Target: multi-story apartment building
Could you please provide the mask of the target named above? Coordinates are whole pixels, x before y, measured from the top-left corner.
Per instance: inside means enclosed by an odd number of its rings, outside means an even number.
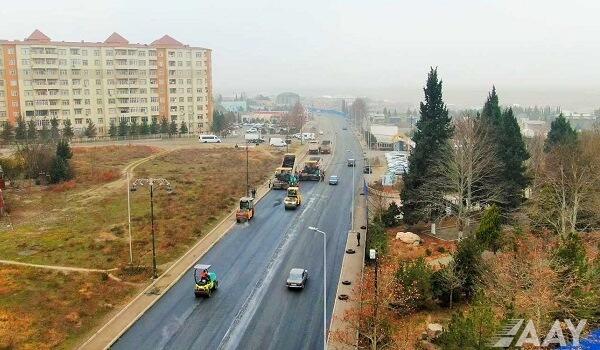
[[[211,50],[185,45],[167,35],[149,44],[133,44],[117,33],[113,33],[103,42],[74,42],[54,41],[36,29],[30,36],[22,41],[0,40],[0,123],[8,122],[13,124],[21,117],[35,120],[38,126],[48,125],[54,116],[61,121],[70,119],[75,130],[83,130],[90,120],[95,124],[100,134],[106,134],[111,123],[119,124],[121,120],[151,123],[154,118],[159,122],[164,118],[177,121],[178,126],[184,120],[191,132],[201,132],[209,130],[213,112],[212,95]]]

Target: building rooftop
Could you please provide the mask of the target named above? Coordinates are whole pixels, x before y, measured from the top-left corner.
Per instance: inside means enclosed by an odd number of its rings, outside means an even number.
[[[169,35],[165,35],[149,44],[130,43],[129,41],[119,34],[115,32],[110,35],[104,42],[89,42],[83,41],[77,42],[57,41],[53,41],[45,34],[36,28],[33,33],[23,40],[8,40],[0,39],[0,44],[25,45],[34,45],[38,44],[43,45],[68,46],[87,47],[104,47],[108,46],[117,47],[147,48],[151,47],[166,48],[190,48],[210,50],[202,47],[191,47],[178,41]]]

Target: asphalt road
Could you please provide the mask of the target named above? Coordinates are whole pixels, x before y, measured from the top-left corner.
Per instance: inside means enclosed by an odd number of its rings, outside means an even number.
[[[307,228],[314,225],[327,233],[327,316],[329,325],[334,303],[347,235],[350,225],[352,190],[352,168],[347,167],[346,161],[351,151],[358,160],[362,158],[360,147],[350,131],[342,131],[342,125],[346,123],[338,117],[326,117],[321,120],[327,135],[336,133],[333,156],[323,156],[329,164],[327,175],[340,175],[340,184],[332,187],[325,182],[301,182],[301,188],[304,198],[302,206],[294,211],[284,211],[283,204],[284,191],[270,191],[257,205],[255,218],[249,223],[234,226],[199,262],[212,265],[219,278],[219,290],[209,299],[195,299],[193,292],[193,272],[191,271],[178,282],[113,345],[112,349],[319,349],[323,347],[322,335],[323,321],[323,248],[322,235]],[[292,267],[301,267],[310,271],[306,289],[299,291],[288,291],[284,283]],[[360,180],[360,164],[357,163],[355,185],[358,193]]]

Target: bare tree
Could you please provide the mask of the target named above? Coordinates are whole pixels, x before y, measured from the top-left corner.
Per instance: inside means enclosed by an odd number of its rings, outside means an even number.
[[[284,117],[284,122],[286,126],[290,128],[301,129],[303,125],[306,121],[306,114],[303,106],[298,102],[293,106],[290,112],[287,113]]]
[[[479,208],[499,201],[501,197],[501,190],[497,180],[500,166],[492,140],[486,128],[476,119],[466,115],[454,119],[454,132],[453,137],[443,149],[440,157],[432,160],[432,180],[422,187],[420,199],[426,203],[425,207],[433,213],[437,212],[448,213],[448,209],[456,215],[461,232],[470,226],[471,218],[477,213]]]
[[[362,129],[365,120],[367,116],[367,105],[365,100],[361,98],[358,98],[352,103],[351,108],[351,116],[354,120],[355,125],[356,125]]]
[[[565,238],[570,233],[576,233],[578,226],[592,226],[594,221],[583,223],[580,215],[584,209],[593,217],[598,218],[600,211],[600,156],[597,151],[600,146],[600,134],[596,132],[587,132],[579,136],[579,142],[572,144],[567,144],[554,147],[545,157],[543,165],[538,169],[534,200],[534,215],[544,223]]]

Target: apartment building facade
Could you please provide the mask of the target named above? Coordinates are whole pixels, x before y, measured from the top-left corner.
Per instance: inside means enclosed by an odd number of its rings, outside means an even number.
[[[140,124],[146,121],[150,124],[154,120],[160,123],[162,118],[176,121],[178,125],[184,120],[192,134],[210,130],[213,111],[211,49],[185,45],[167,35],[149,44],[133,44],[117,33],[113,33],[103,42],[73,42],[53,41],[37,29],[29,37],[21,41],[0,40],[0,123],[15,123],[21,116],[27,121],[33,119],[39,127],[49,126],[51,118],[57,118],[62,123],[69,118],[76,132],[84,130],[90,121],[95,124],[100,135],[107,134],[111,123],[118,125],[121,120]]]

